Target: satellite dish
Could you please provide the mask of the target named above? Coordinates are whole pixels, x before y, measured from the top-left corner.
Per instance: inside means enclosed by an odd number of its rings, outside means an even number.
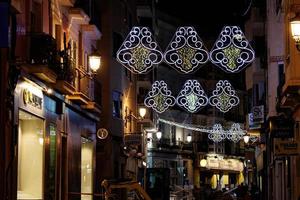
[[[107,138],[108,134],[108,131],[104,128],[100,128],[99,130],[98,128],[97,135],[98,138],[103,140]]]

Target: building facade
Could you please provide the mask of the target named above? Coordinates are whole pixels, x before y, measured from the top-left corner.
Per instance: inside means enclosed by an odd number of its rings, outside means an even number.
[[[300,199],[299,188],[299,135],[298,123],[299,119],[299,92],[299,51],[297,50],[295,38],[293,38],[291,27],[291,22],[300,10],[299,9],[300,2],[296,0],[294,1],[277,1],[274,6],[274,2],[267,1],[268,14],[267,21],[269,23],[268,27],[268,31],[273,33],[277,32],[279,34],[271,34],[268,44],[270,51],[268,59],[269,61],[270,69],[275,65],[278,70],[278,79],[277,108],[276,106],[277,116],[275,120],[270,119],[269,136],[269,143],[270,149],[268,155],[269,156],[268,163],[269,186],[268,199]],[[274,56],[282,57],[281,61],[274,62]],[[280,131],[288,124],[289,129],[286,131]],[[286,149],[286,146],[292,146],[295,148]],[[274,47],[278,41],[278,45],[274,49],[271,47]],[[270,73],[275,72],[277,70],[270,70]],[[270,109],[274,108],[271,104]],[[275,21],[272,19],[278,19]]]
[[[136,94],[136,81],[137,77],[119,63],[116,59],[116,53],[121,46],[127,34],[136,23],[136,8],[135,1],[116,1],[105,0],[100,2],[100,9],[101,13],[100,18],[103,36],[99,44],[102,61],[101,72],[99,75],[102,81],[102,97],[101,128],[105,128],[108,132],[109,136],[104,140],[98,140],[97,147],[97,177],[99,181],[99,191],[101,180],[106,179],[131,178],[136,181],[137,175],[137,162],[136,155],[138,152],[136,148],[129,149],[130,145],[124,144],[125,135],[129,135],[133,134],[138,135],[140,131],[137,127],[138,117],[137,112],[138,108],[136,103],[137,99]]]
[[[5,129],[5,160],[9,163],[4,163],[6,174],[3,199],[93,199],[96,185],[95,173],[96,165],[96,132],[100,122],[99,116],[101,100],[101,93],[100,82],[94,77],[94,73],[89,66],[89,57],[97,48],[97,42],[100,38],[101,34],[97,26],[92,23],[93,15],[86,9],[92,6],[92,1],[85,7],[81,7],[80,2],[68,1],[11,1],[8,17],[9,23],[7,54],[6,61],[2,63],[9,73],[7,74],[10,87],[3,90],[12,92],[3,99],[12,103],[7,106],[8,123],[11,122],[10,129]]]

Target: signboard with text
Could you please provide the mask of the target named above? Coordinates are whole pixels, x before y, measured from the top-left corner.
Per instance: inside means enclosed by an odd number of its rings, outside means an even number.
[[[275,140],[274,143],[274,152],[275,156],[285,156],[298,155],[299,153],[299,143],[296,141],[291,141]]]
[[[270,133],[273,138],[292,138],[294,134],[294,122],[292,119],[288,119],[282,116],[279,116],[271,118],[269,123]]]

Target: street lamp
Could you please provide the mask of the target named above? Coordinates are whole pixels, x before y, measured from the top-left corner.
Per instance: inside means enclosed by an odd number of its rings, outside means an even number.
[[[95,53],[94,53],[90,55],[89,56],[89,66],[92,72],[92,73],[96,73],[99,68],[100,68],[101,64],[101,56],[99,54]]]
[[[292,36],[296,43],[296,47],[299,52],[300,50],[300,17],[298,12],[295,17],[290,20],[291,30],[291,32]]]

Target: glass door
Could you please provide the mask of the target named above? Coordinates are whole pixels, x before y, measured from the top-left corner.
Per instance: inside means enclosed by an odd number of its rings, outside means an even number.
[[[43,191],[43,181],[44,147],[44,120],[26,112],[20,110],[19,113],[18,141],[18,165],[17,184],[17,188],[18,192],[17,195],[17,199],[43,199],[44,196]]]
[[[84,200],[92,200],[93,198],[93,194],[92,196],[93,190],[93,156],[94,146],[92,141],[88,139],[82,137],[81,142],[82,140],[81,155],[81,194],[82,192],[81,199]]]

